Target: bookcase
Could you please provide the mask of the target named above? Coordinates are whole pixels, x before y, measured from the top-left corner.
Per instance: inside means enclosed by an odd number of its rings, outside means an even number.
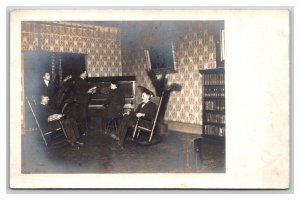
[[[208,69],[200,70],[200,74],[202,75],[202,91],[203,103],[202,107],[203,113],[202,117],[203,121],[203,126],[202,135],[205,137],[212,137],[220,139],[225,139],[225,123],[226,125],[225,116],[225,79],[224,68],[215,68],[213,69]]]

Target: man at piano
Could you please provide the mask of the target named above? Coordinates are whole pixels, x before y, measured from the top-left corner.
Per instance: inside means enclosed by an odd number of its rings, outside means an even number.
[[[107,99],[104,103],[104,106],[105,108],[102,113],[102,130],[106,131],[105,132],[106,135],[107,133],[106,127],[109,120],[112,120],[121,116],[123,112],[123,108],[125,101],[125,97],[123,91],[119,88],[118,81],[114,79],[113,81],[112,79],[110,86],[110,90],[109,95]]]

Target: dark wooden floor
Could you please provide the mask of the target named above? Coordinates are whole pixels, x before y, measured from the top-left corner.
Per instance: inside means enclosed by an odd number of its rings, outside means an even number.
[[[201,146],[195,154],[194,147],[194,139],[199,138],[199,135],[168,131],[161,136],[161,141],[157,144],[149,146],[135,143],[128,140],[122,149],[118,146],[115,140],[94,128],[83,139],[86,145],[77,149],[68,145],[54,148],[46,148],[38,132],[29,132],[22,136],[22,173],[190,173],[194,172],[205,173],[225,173],[225,146],[224,141],[218,141],[207,139],[202,139]]]

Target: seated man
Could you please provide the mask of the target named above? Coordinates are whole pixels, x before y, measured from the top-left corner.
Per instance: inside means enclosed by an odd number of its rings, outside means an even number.
[[[41,98],[40,104],[37,104],[37,108],[36,108],[39,120],[40,120],[41,125],[45,130],[46,131],[53,130],[58,128],[61,127],[58,120],[60,120],[63,115],[55,112],[48,104],[49,104],[49,100],[48,96],[42,95]],[[72,118],[63,118],[61,121],[67,137],[68,142],[73,146],[74,145],[84,145],[84,143],[83,143],[78,140],[79,138],[79,134],[77,126],[75,120]]]
[[[140,118],[140,122],[139,120],[140,125],[151,128],[152,122],[153,118],[154,119],[157,108],[156,104],[150,101],[152,94],[149,90],[144,90],[142,93],[142,103],[138,105],[137,109],[133,112],[129,112],[125,113],[123,118],[122,119],[119,127],[117,132],[119,136],[115,136],[115,139],[119,140],[118,144],[120,145],[118,146],[122,146],[125,140],[127,132],[128,127],[132,127],[131,126],[136,124],[138,118]]]

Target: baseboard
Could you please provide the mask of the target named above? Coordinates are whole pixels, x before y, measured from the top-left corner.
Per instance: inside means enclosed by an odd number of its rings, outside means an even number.
[[[201,135],[202,131],[202,125],[193,124],[187,123],[178,122],[174,121],[165,121],[165,122],[168,126],[168,130],[181,132],[186,133],[198,134]]]

